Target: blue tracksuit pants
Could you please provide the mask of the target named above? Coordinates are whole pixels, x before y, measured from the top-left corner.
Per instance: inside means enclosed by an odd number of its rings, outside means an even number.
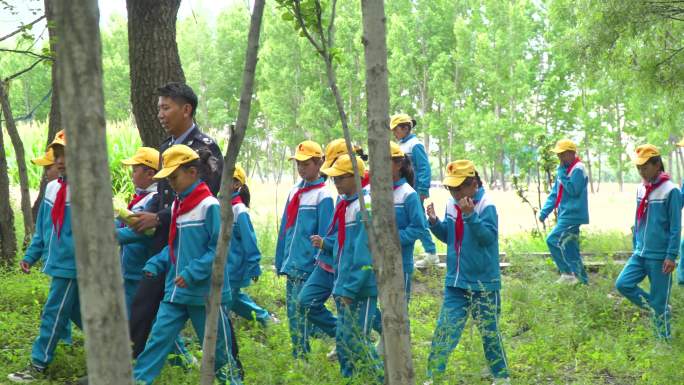
[[[313,271],[304,284],[297,299],[300,311],[302,311],[306,320],[327,335],[334,338],[336,333],[336,317],[326,308],[325,303],[332,294],[332,290],[334,285],[334,273],[326,271],[317,264]]]
[[[580,255],[579,242],[580,225],[572,224],[574,225],[563,224],[562,222],[557,224],[547,237],[546,241],[553,260],[561,274],[572,274],[584,284],[588,284],[588,277]]]
[[[265,327],[270,320],[270,313],[259,305],[246,293],[242,291],[239,287],[231,286],[232,296],[231,304],[229,308],[237,315],[251,321],[255,320]]]
[[[348,306],[340,302],[339,307],[337,331],[336,338],[338,357],[342,376],[350,377],[364,373],[370,378],[377,377],[377,383],[382,384],[384,380],[384,367],[383,362],[378,356],[376,349],[370,339],[370,331],[376,316],[377,304],[377,297],[363,297],[355,300]]]
[[[499,291],[475,291],[445,286],[444,300],[433,337],[431,349],[428,359],[428,377],[438,376],[444,373],[449,356],[458,344],[468,317],[470,312],[481,334],[485,355],[494,378],[504,378],[508,377],[507,363],[500,332],[498,326],[498,321],[501,307]]]
[[[53,277],[51,283],[47,300],[44,306],[41,318],[39,335],[33,344],[31,358],[34,365],[43,368],[52,362],[55,349],[60,338],[65,336],[69,327],[70,321],[72,321],[80,328],[82,328],[77,280],[57,277]]]
[[[663,260],[648,259],[633,255],[628,261],[616,281],[616,287],[618,291],[633,303],[641,308],[648,309],[651,311],[653,327],[655,332],[656,338],[669,340],[671,338],[670,329],[670,320],[671,316],[668,305],[672,281],[672,274],[664,274],[662,271]],[[645,291],[637,285],[647,277],[648,277],[650,285],[650,292]]]
[[[130,279],[124,279],[124,291],[127,314],[130,314],[131,308],[132,303],[140,283],[140,280]]]
[[[172,352],[176,338],[189,318],[200,341],[203,344],[206,318],[206,307],[172,303],[163,301],[160,306],[148,340],[144,350],[138,357],[134,369],[134,375],[135,379],[149,385],[160,374],[168,355]],[[216,347],[216,361],[215,368],[217,377],[222,384],[241,385],[242,383],[238,369],[231,353],[231,334],[228,315],[226,306],[221,306],[218,325],[218,333]]]

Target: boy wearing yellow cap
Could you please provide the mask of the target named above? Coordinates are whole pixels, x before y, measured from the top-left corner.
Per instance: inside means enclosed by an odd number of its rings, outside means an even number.
[[[156,179],[166,178],[176,194],[171,210],[172,214],[168,243],[161,252],[150,259],[143,268],[144,273],[150,277],[166,273],[164,296],[144,350],[137,358],[134,373],[136,381],[150,385],[160,372],[168,355],[172,351],[175,340],[189,318],[192,323],[201,344],[204,339],[206,303],[209,292],[213,262],[220,230],[220,209],[218,200],[213,196],[207,184],[200,179],[201,162],[197,153],[190,147],[183,145],[175,145],[163,152],[163,168],[155,175]],[[241,379],[231,352],[231,330],[228,319],[227,305],[231,300],[230,282],[226,263],[217,337],[215,372],[221,383],[242,384]]]
[[[649,310],[657,339],[669,341],[671,337],[670,330],[671,313],[668,304],[675,262],[678,254],[680,242],[682,201],[680,191],[665,172],[659,150],[654,145],[647,144],[637,147],[634,162],[643,181],[637,191],[637,206],[633,234],[633,253],[617,279],[616,286],[619,292],[640,308]],[[651,292],[646,292],[637,285],[648,276]]]
[[[42,271],[52,278],[47,299],[41,314],[40,331],[33,345],[31,356],[31,362],[25,370],[9,374],[8,379],[14,382],[28,383],[44,376],[45,369],[52,362],[58,340],[67,333],[68,325],[73,321],[78,327],[82,328],[74,247],[71,224],[70,188],[67,184],[65,161],[66,138],[63,131],[59,131],[48,148],[53,151],[55,165],[60,174],[59,178],[48,183],[38,214],[33,238],[20,264],[21,270],[28,275],[31,267],[45,255],[45,259]]]
[[[256,282],[261,274],[260,264],[261,258],[261,253],[257,245],[257,239],[248,211],[251,198],[250,192],[246,182],[246,174],[244,169],[236,164],[233,176],[233,193],[231,198],[234,220],[230,245],[227,259],[232,297],[229,307],[235,314],[252,321],[256,319],[264,327],[277,319],[266,310],[260,306],[246,293],[242,289],[248,287],[252,282]]]
[[[392,115],[390,122],[390,127],[404,154],[410,158],[415,175],[415,182],[413,187],[419,195],[420,201],[422,202],[429,197],[429,190],[431,182],[431,168],[426,150],[423,144],[412,131],[417,124],[415,119],[404,113]],[[416,263],[419,267],[425,267],[439,262],[436,252],[436,246],[427,230],[420,238],[426,254],[425,259],[421,260]]]
[[[443,185],[449,190],[451,197],[447,205],[444,220],[439,220],[435,213],[434,204],[428,204],[427,211],[430,228],[434,235],[443,242],[447,243],[447,274],[445,280],[444,300],[437,323],[428,360],[428,383],[432,383],[433,378],[442,376],[445,370],[449,355],[456,347],[459,341],[469,313],[471,313],[482,337],[485,355],[496,384],[510,384],[506,358],[498,325],[501,308],[500,292],[501,282],[499,263],[498,228],[498,216],[496,208],[486,193],[473,163],[468,160],[458,160],[448,164]]]
[[[361,182],[355,178],[350,155],[344,153],[331,166],[320,171],[331,177],[341,199],[336,206],[332,221],[333,233],[337,234],[332,247],[336,279],[334,283],[333,292],[338,308],[336,335],[337,352],[341,373],[345,377],[355,376],[368,371],[370,376],[376,377],[380,384],[383,380],[383,363],[378,357],[377,352],[370,340],[370,331],[377,313],[377,288],[375,276],[372,267],[372,260],[368,245],[368,237],[360,216],[360,205],[357,192],[357,183]],[[356,160],[359,173],[363,175],[366,163],[358,156]],[[370,196],[366,190],[362,190],[366,204],[370,203]]]
[[[557,154],[560,164],[557,170],[557,176],[551,192],[540,212],[539,219],[543,222],[553,210],[558,210],[557,224],[547,237],[546,241],[553,259],[560,273],[560,277],[557,282],[564,284],[588,283],[588,277],[580,255],[579,242],[580,226],[589,223],[588,202],[588,194],[587,190],[588,180],[584,165],[577,155],[577,147],[570,139],[563,139],[558,141],[551,151]]]
[[[314,270],[317,251],[311,243],[310,238],[315,235],[324,235],[332,219],[333,203],[331,195],[325,187],[325,181],[320,172],[323,161],[323,151],[318,143],[308,140],[299,143],[294,155],[289,158],[295,161],[299,175],[302,179],[289,193],[282,217],[276,250],[275,266],[278,274],[287,276],[286,293],[286,303],[294,358],[304,357],[310,352],[309,339],[312,325],[307,325],[307,310],[315,317],[322,315],[329,318],[323,303],[318,303],[308,308],[300,307],[298,299],[306,282]],[[334,327],[328,326],[323,332],[334,337]]]
[[[48,149],[42,157],[35,158],[30,161],[35,165],[44,167],[46,182],[51,182],[59,177],[59,170],[55,164],[54,153],[52,148],[48,148]]]
[[[150,238],[133,230],[121,221],[117,221],[117,227],[116,236],[120,246],[120,255],[124,280],[124,289],[127,311],[130,312],[132,302],[143,275],[142,269],[151,255],[150,250]],[[140,147],[132,157],[122,160],[123,165],[131,166],[132,171],[131,176],[135,192],[127,206],[128,210],[135,213],[145,211],[152,198],[156,195],[157,185],[154,176],[159,168],[159,153],[156,149],[148,147]]]

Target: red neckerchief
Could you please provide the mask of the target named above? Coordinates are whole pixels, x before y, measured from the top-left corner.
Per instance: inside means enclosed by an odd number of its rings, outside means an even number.
[[[641,200],[637,210],[637,224],[639,224],[646,213],[648,204],[648,198],[652,191],[656,189],[665,182],[670,180],[670,176],[663,172],[659,174],[655,183],[651,183],[645,182],[644,185],[646,189],[645,193]]]
[[[57,238],[59,239],[61,234],[61,230],[64,223],[64,219],[66,203],[67,189],[67,182],[61,177],[57,180],[60,185],[60,187],[57,193],[51,212],[51,216],[53,227],[57,232]]]
[[[189,195],[182,200],[180,200],[178,196],[175,199],[173,207],[170,228],[168,242],[170,259],[172,264],[176,265],[176,259],[173,244],[175,240],[177,230],[176,226],[178,217],[190,211],[206,198],[212,196],[212,194],[208,186],[202,181]]]
[[[464,234],[464,224],[461,207],[456,203],[454,205],[457,215],[455,219],[455,236],[454,243],[457,256],[460,255]]]
[[[147,195],[150,193],[148,191],[144,191],[140,194],[134,194],[132,197],[132,199],[128,205],[127,209],[128,208],[130,210],[140,201]]]
[[[242,199],[239,195],[235,197],[231,200],[231,205],[233,206],[237,204],[243,203],[243,201]]]
[[[343,199],[338,202],[336,207],[334,215],[329,229],[328,234],[330,234],[335,224],[337,224],[338,230],[338,256],[341,254],[344,244],[346,232],[346,210],[350,203],[351,202]]]
[[[291,227],[295,224],[300,204],[301,195],[307,192],[324,187],[325,185],[322,181],[321,183],[301,188],[298,189],[289,202],[286,208],[286,216],[285,231]]]
[[[368,171],[366,171],[365,170],[364,175],[361,181],[361,187],[364,188],[370,184],[370,176]]]
[[[563,192],[563,186],[560,182],[557,197],[554,205],[554,209],[557,209],[559,206],[562,198]],[[570,173],[573,169],[576,164],[580,162],[580,158],[576,157],[574,161],[567,167],[566,171],[566,175],[569,175]]]

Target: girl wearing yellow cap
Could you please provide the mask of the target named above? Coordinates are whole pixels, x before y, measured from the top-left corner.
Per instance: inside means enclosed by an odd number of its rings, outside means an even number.
[[[638,187],[637,194],[635,221],[633,229],[633,253],[617,279],[616,284],[618,291],[636,305],[650,311],[656,338],[670,341],[670,312],[668,304],[675,262],[679,251],[681,224],[681,211],[682,207],[681,192],[665,172],[660,153],[655,146],[647,144],[637,147],[635,163],[644,183]],[[637,285],[648,276],[651,292],[644,291]]]
[[[299,144],[294,155],[289,158],[296,162],[298,172],[302,180],[293,187],[288,196],[281,222],[276,251],[275,265],[278,274],[287,276],[286,293],[286,303],[294,358],[304,357],[310,352],[309,337],[312,331],[312,325],[307,322],[307,313],[321,331],[334,338],[335,333],[334,318],[324,306],[324,302],[307,302],[307,306],[300,306],[299,298],[307,281],[313,277],[309,290],[327,283],[325,268],[330,264],[325,262],[315,263],[318,251],[311,243],[310,238],[315,235],[324,235],[331,221],[333,210],[333,201],[330,193],[325,187],[325,181],[320,172],[323,161],[323,151],[318,143],[308,140]]]
[[[551,151],[557,154],[560,164],[557,170],[557,178],[543,208],[541,209],[539,219],[543,222],[553,210],[558,209],[557,224],[547,237],[546,241],[553,259],[560,273],[560,277],[556,282],[564,284],[588,283],[588,277],[580,254],[579,243],[580,226],[589,223],[588,200],[587,190],[588,180],[584,165],[577,156],[577,147],[570,139],[563,139],[558,141]]]
[[[334,283],[333,292],[338,308],[338,313],[336,333],[337,352],[341,373],[345,377],[351,377],[369,371],[371,376],[376,377],[380,384],[383,380],[383,365],[370,339],[370,331],[377,315],[377,288],[375,276],[372,267],[372,260],[368,245],[368,237],[360,216],[360,205],[357,192],[357,185],[361,180],[355,180],[351,157],[347,154],[341,156],[329,167],[320,171],[331,177],[341,198],[336,206],[332,222],[333,231],[336,235],[332,247],[336,279]],[[357,157],[358,172],[363,175],[365,164],[361,158]],[[370,195],[363,189],[366,204],[370,203]]]
[[[233,193],[231,198],[234,220],[231,240],[227,260],[232,298],[229,307],[234,313],[249,320],[255,320],[265,327],[271,322],[277,322],[277,318],[260,306],[246,293],[242,289],[247,287],[253,282],[257,282],[261,272],[260,265],[261,253],[257,245],[257,238],[248,211],[250,203],[250,193],[246,181],[246,174],[242,166],[236,165],[233,177]]]
[[[442,221],[436,216],[433,204],[428,205],[427,212],[430,228],[434,235],[443,242],[447,243],[447,274],[445,280],[444,300],[437,323],[428,360],[428,384],[434,378],[443,375],[450,354],[458,343],[470,312],[482,336],[485,355],[496,384],[508,384],[509,378],[506,358],[498,325],[501,308],[500,292],[501,280],[499,264],[498,227],[498,216],[496,208],[486,193],[473,163],[468,160],[458,160],[448,164],[443,184],[449,191],[452,197],[447,204],[445,217]]]
[[[189,318],[201,344],[204,339],[204,329],[206,318],[206,304],[210,289],[212,267],[220,230],[220,208],[218,200],[213,196],[207,184],[200,179],[200,171],[203,166],[198,154],[190,147],[183,145],[174,145],[163,152],[163,168],[155,175],[156,179],[167,178],[170,186],[177,194],[171,209],[172,214],[167,246],[146,263],[143,270],[149,278],[166,272],[164,296],[143,352],[138,356],[134,369],[135,381],[150,385],[161,371],[167,357],[174,347],[175,340]],[[221,383],[242,384],[240,374],[232,355],[230,322],[228,314],[231,297],[228,263],[224,270],[224,284],[222,290],[218,332],[217,337],[215,371]]]

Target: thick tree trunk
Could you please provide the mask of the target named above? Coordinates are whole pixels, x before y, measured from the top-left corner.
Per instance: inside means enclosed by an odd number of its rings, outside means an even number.
[[[11,109],[9,98],[8,83],[4,82],[0,82],[0,102],[5,120],[7,131],[11,139],[15,154],[18,169],[21,195],[21,209],[24,222],[24,232],[23,247],[27,246],[33,234],[34,223],[30,198],[28,175],[26,164],[24,146],[16,126]]]
[[[211,285],[207,309],[207,315],[203,348],[201,376],[201,385],[213,385],[214,377],[215,349],[217,340],[219,305],[220,307],[224,275],[224,267],[226,263],[228,249],[231,239],[233,224],[233,214],[231,201],[232,189],[232,179],[238,154],[244,138],[248,122],[253,92],[261,23],[264,9],[264,0],[255,0],[252,12],[247,44],[247,48],[238,116],[235,128],[231,133],[228,147],[224,161],[221,189],[221,222],[220,239],[219,239],[212,269]]]
[[[99,27],[99,13],[97,0],[62,0],[57,2],[56,19],[61,32],[58,54],[60,60],[58,82],[61,98],[60,103],[68,114],[62,114],[62,126],[66,128],[67,139],[66,162],[71,192],[72,216],[82,319],[86,337],[85,342],[89,385],[132,384],[131,352],[122,281],[122,274],[114,234],[112,194],[107,152],[102,77],[101,45]]]
[[[368,135],[371,180],[372,212],[369,241],[379,288],[379,301],[382,305],[382,316],[386,381],[389,384],[413,384],[415,380],[412,359],[410,335],[406,301],[404,293],[403,270],[401,260],[395,257],[401,254],[393,202],[392,177],[390,168],[389,139],[389,95],[387,73],[386,20],[383,1],[362,0],[363,30],[363,38],[366,66],[366,80]]]
[[[60,130],[61,124],[61,117],[59,103],[59,91],[57,86],[58,68],[59,61],[55,54],[58,46],[58,34],[57,27],[55,23],[55,11],[54,0],[44,0],[44,4],[49,38],[49,43],[52,60],[51,71],[51,85],[52,89],[51,98],[51,106],[49,116],[48,131],[46,141],[46,148],[53,139],[56,133]],[[43,171],[41,179],[38,196],[33,204],[32,211],[32,215],[35,223],[40,205],[43,199],[47,181],[45,173]]]
[[[0,126],[0,263],[6,267],[13,266],[17,249],[16,236],[14,226],[14,216],[11,205],[10,194],[10,186],[8,170],[7,157],[4,148],[4,140],[1,123]],[[0,110],[0,117],[2,115]]]
[[[181,0],[127,0],[129,56],[131,85],[131,101],[134,116],[143,144],[155,148],[167,137],[157,118],[157,99],[156,88],[173,81],[184,82],[185,78],[181,65],[176,42],[176,19]]]

